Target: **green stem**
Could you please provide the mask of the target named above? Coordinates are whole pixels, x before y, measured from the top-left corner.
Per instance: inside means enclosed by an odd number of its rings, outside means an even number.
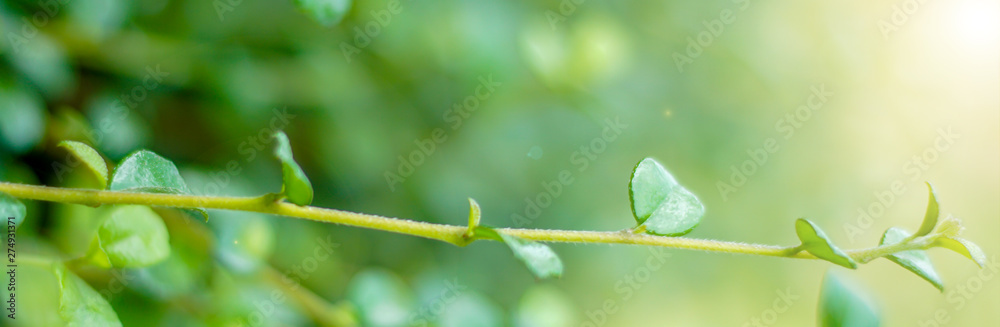
[[[185,208],[200,208],[255,212],[299,218],[417,236],[442,241],[461,246],[467,245],[471,241],[464,236],[468,230],[467,226],[438,224],[309,206],[300,206],[285,202],[278,202],[270,195],[255,197],[233,197],[143,193],[81,189],[61,188],[0,182],[0,191],[18,198],[96,206],[104,204],[130,204]],[[659,236],[621,231],[610,232],[500,228],[499,232],[529,240],[545,242],[624,244],[661,246],[671,248],[806,259],[817,258],[797,247],[787,247],[701,239]],[[863,262],[901,251],[923,248],[927,245],[910,242],[866,249],[847,251],[856,261]]]

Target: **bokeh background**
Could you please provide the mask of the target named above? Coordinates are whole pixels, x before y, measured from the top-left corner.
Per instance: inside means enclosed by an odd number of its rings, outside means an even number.
[[[630,170],[644,156],[656,157],[707,205],[707,216],[688,237],[795,245],[794,218],[809,217],[845,249],[873,246],[888,226],[917,227],[928,199],[923,181],[934,182],[944,211],[965,221],[965,237],[981,245],[996,268],[1000,227],[1000,8],[997,1],[539,1],[400,1],[396,6],[380,0],[331,1],[320,16],[289,1],[216,0],[212,1],[102,0],[98,1],[2,1],[0,9],[0,180],[79,187],[84,169],[57,170],[68,159],[56,143],[68,138],[92,144],[112,161],[145,147],[175,161],[196,194],[251,195],[277,191],[282,177],[267,137],[275,127],[289,133],[296,156],[316,188],[315,205],[439,223],[466,224],[469,196],[482,204],[485,224],[508,227],[563,169],[575,177],[525,227],[616,231],[633,226],[627,191]],[[171,229],[172,257],[154,267],[121,271],[79,268],[75,272],[109,299],[124,325],[306,325],[355,319],[369,326],[403,326],[422,321],[434,326],[746,326],[758,318],[763,326],[814,326],[819,288],[829,263],[672,250],[658,270],[649,267],[650,249],[634,246],[552,244],[566,266],[562,279],[537,282],[503,245],[484,241],[464,248],[408,236],[245,213],[215,212],[206,224],[169,210],[158,210]],[[929,251],[948,287],[944,293],[885,259],[846,272],[881,309],[884,326],[936,326],[928,322],[943,315],[948,326],[1000,326],[1000,279],[950,251]],[[71,258],[87,247],[93,208],[28,201],[28,219],[18,233],[21,253]],[[58,292],[40,274],[22,273],[21,325],[57,325]],[[723,194],[718,188],[770,138],[779,146],[734,192]],[[448,136],[397,183],[386,180],[437,128]],[[895,181],[905,186],[879,216],[859,224],[859,208],[872,208]],[[797,113],[817,87],[832,93],[817,109]],[[613,141],[600,141],[608,119],[626,125]],[[261,306],[275,288],[290,296],[270,310]],[[298,276],[304,288],[288,290],[280,275]],[[325,239],[337,244],[330,258],[317,258]],[[484,93],[483,79],[500,83]],[[124,289],[112,281],[129,275]]]

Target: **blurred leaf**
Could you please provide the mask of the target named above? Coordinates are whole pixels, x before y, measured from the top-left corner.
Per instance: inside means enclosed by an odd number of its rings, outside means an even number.
[[[162,220],[153,210],[146,206],[134,205],[114,206],[106,212],[107,218],[98,230],[96,238],[92,241],[89,257],[92,262],[105,267],[146,267],[160,262],[170,255],[169,235],[165,225]]]
[[[173,244],[168,258],[151,266],[130,270],[135,277],[133,281],[129,282],[126,286],[141,293],[161,300],[174,298],[197,291],[199,268],[208,263],[197,260],[189,249],[185,249],[182,245]]]
[[[896,253],[887,257],[890,260],[902,266],[926,280],[943,292],[944,288],[943,284],[926,252],[922,250],[910,250]],[[879,245],[890,245],[899,243],[910,237],[910,234],[904,230],[894,227],[888,229],[884,234]]]
[[[805,250],[819,258],[852,269],[856,269],[857,265],[852,258],[830,242],[824,232],[809,220],[799,218],[796,222],[796,232],[802,243],[802,249]]]
[[[575,318],[578,311],[572,304],[572,300],[565,294],[558,289],[550,285],[538,285],[527,290],[522,296],[519,302],[515,316],[514,326],[519,327],[569,327],[577,325]]]
[[[502,240],[509,246],[517,259],[523,262],[536,278],[542,279],[551,278],[558,278],[562,276],[563,270],[563,265],[559,258],[548,246],[541,243],[526,240],[513,236],[501,233],[497,233]]]
[[[16,272],[16,286],[13,290],[6,287],[0,287],[0,298],[9,299],[13,296],[16,301],[16,319],[10,319],[5,316],[11,312],[5,312],[0,318],[5,326],[65,326],[66,322],[59,316],[60,292],[59,278],[55,275],[51,264],[28,264],[22,261],[18,266]],[[19,243],[25,239],[19,239]]]
[[[413,309],[413,299],[409,289],[398,276],[388,271],[380,269],[367,269],[357,274],[349,283],[347,290],[347,299],[357,307],[362,326],[379,327],[385,327],[408,326],[407,317]]]
[[[495,327],[504,326],[503,321],[503,311],[494,303],[481,295],[475,293],[467,292],[461,294],[444,308],[439,317],[438,322],[438,327]]]
[[[828,272],[824,280],[821,292],[818,312],[820,327],[876,327],[880,325],[880,318],[876,308],[867,301],[856,289],[853,285],[848,285],[846,281],[832,273]]]
[[[936,195],[933,186],[928,181],[926,184],[929,189],[929,198],[924,220],[918,230],[914,235],[914,237],[924,236],[932,232],[937,225],[938,218],[940,214],[939,204],[936,199]]]
[[[262,215],[251,213],[220,212],[215,213],[210,225],[216,237],[217,242],[214,249],[215,255],[219,262],[235,272],[243,274],[255,272],[266,265],[274,247],[274,233],[268,218]]]
[[[26,213],[25,205],[19,200],[5,193],[0,192],[0,219],[5,220],[5,225],[9,223],[8,219],[13,216],[13,222],[16,230],[21,224],[24,221]]]
[[[139,150],[126,157],[114,170],[108,190],[117,191],[180,194],[191,194],[190,190],[179,173],[175,165],[170,161],[150,151],[144,150]],[[208,220],[208,214],[204,209],[198,208],[194,210]]]
[[[4,36],[12,43],[13,50],[10,55],[11,63],[49,98],[60,98],[73,87],[75,80],[72,68],[62,45],[45,34],[39,31],[30,37],[24,37],[24,33],[9,33]],[[36,11],[41,14],[44,11]]]
[[[78,33],[77,35],[88,37],[92,39],[101,40],[115,32],[124,22],[128,17],[131,1],[115,0],[96,0],[98,1],[78,2],[70,2],[68,5],[68,12],[75,29]]]
[[[107,188],[108,180],[108,167],[103,157],[94,149],[88,145],[80,142],[72,141],[61,141],[58,145],[74,155],[93,173],[100,185],[100,189],[104,189]]]
[[[677,236],[687,234],[697,226],[705,212],[704,206],[693,193],[682,187],[666,169],[655,160],[651,158],[645,158],[637,164],[633,171],[629,186],[629,194],[634,216],[639,225],[645,225],[647,233],[659,235]]]
[[[979,246],[972,242],[958,237],[941,237],[935,241],[934,246],[943,247],[956,252],[972,260],[981,268],[985,266],[986,262],[986,258],[985,254]]]
[[[19,87],[7,87],[0,84],[0,93],[4,94],[0,98],[0,141],[14,154],[26,152],[35,146],[42,138],[45,131],[45,125],[44,104],[35,93]]]
[[[330,26],[339,23],[349,11],[352,1],[350,0],[294,0],[297,7],[319,23],[325,26]]]
[[[113,160],[119,160],[146,145],[151,136],[150,127],[135,110],[131,109],[122,99],[131,99],[127,97],[120,97],[108,92],[102,93],[87,100],[85,107],[90,126],[94,128],[92,136],[93,145],[102,153]],[[134,102],[133,106],[138,106],[142,102]]]
[[[283,182],[282,194],[286,195],[289,201],[300,206],[305,206],[310,204],[313,198],[313,191],[312,186],[308,178],[298,164],[294,159],[288,137],[285,133],[279,131],[274,136],[277,143],[274,155],[282,162]]]
[[[58,277],[60,288],[60,297],[59,314],[61,318],[68,322],[68,326],[118,326],[122,325],[112,307],[103,297],[80,278],[69,272],[63,267],[55,267],[53,272]]]

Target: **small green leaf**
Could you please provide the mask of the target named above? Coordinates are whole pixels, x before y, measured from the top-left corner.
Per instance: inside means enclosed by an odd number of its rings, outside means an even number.
[[[122,325],[111,305],[96,291],[84,281],[61,266],[55,266],[53,271],[59,282],[60,295],[59,316],[68,323],[67,326],[122,326]]]
[[[818,313],[819,313],[819,322],[821,327],[876,327],[881,324],[878,309],[866,298],[859,292],[856,286],[848,284],[848,281],[832,273],[827,272],[821,291]]]
[[[95,176],[99,184],[101,189],[107,188],[108,182],[108,167],[103,157],[94,149],[88,145],[80,142],[72,141],[63,141],[58,144],[58,146],[65,149],[79,159]]]
[[[931,183],[927,182],[926,184],[929,189],[929,200],[924,219],[920,227],[913,237],[917,237],[926,235],[933,231],[937,224],[940,213],[939,205],[936,199],[936,195],[933,187]]]
[[[285,133],[279,131],[274,135],[277,145],[274,154],[282,162],[283,182],[283,188],[282,192],[288,199],[292,203],[302,206],[309,205],[313,198],[313,189],[309,180],[297,162],[294,160],[289,140]]]
[[[105,267],[129,268],[146,267],[157,263],[167,258],[170,254],[169,237],[166,227],[162,220],[153,210],[146,206],[134,205],[112,207],[107,212],[108,217],[98,230],[97,237],[92,241],[89,257],[92,262]]]
[[[26,212],[25,205],[19,200],[5,193],[0,192],[0,219],[3,219],[5,226],[9,226],[12,221],[16,230],[25,219]],[[13,221],[9,219],[13,217]]]
[[[924,250],[911,250],[896,253],[888,256],[888,259],[902,266],[926,280],[943,292],[944,286],[931,261]],[[890,245],[899,243],[909,238],[911,234],[906,231],[895,227],[887,230],[880,241],[880,245]]]
[[[470,205],[469,223],[468,226],[472,228],[479,226],[481,219],[481,209],[479,204],[472,198],[468,198]]]
[[[470,237],[474,236],[476,228],[480,226],[479,225],[481,220],[481,209],[479,205],[472,197],[468,198],[470,204],[470,208],[468,228],[466,234],[465,232],[465,237]]]
[[[633,171],[629,185],[629,193],[632,210],[638,225],[645,225],[647,233],[658,235],[677,236],[687,234],[697,226],[705,213],[705,207],[695,195],[680,185],[676,180],[662,165],[652,158],[645,158],[637,164]]]
[[[127,156],[115,169],[108,190],[115,191],[156,193],[175,194],[191,194],[190,190],[172,162],[150,151],[144,150],[139,150]],[[196,212],[208,220],[208,213],[203,208],[191,208]]]
[[[306,13],[319,23],[325,26],[330,26],[339,23],[348,12],[351,5],[352,0],[295,0],[294,2],[299,9]]]
[[[960,254],[972,260],[981,268],[985,266],[986,262],[986,258],[985,254],[981,249],[981,248],[972,242],[958,237],[941,237],[935,241],[934,246],[947,248]]]
[[[523,262],[536,278],[543,279],[553,277],[557,278],[561,277],[563,270],[563,266],[561,261],[557,255],[547,246],[541,243],[526,240],[513,236],[497,232],[502,241],[508,245],[517,259]]]
[[[829,241],[825,233],[809,220],[800,218],[796,222],[796,232],[802,243],[802,248],[817,257],[848,268],[856,269],[857,265],[853,259]]]

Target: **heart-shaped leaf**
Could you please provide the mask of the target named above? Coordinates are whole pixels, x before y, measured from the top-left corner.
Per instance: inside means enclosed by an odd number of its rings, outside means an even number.
[[[0,219],[3,219],[6,226],[8,226],[12,221],[16,230],[25,218],[26,212],[25,205],[19,200],[5,193],[0,192]]]
[[[920,227],[913,237],[917,237],[926,235],[933,231],[937,224],[940,213],[939,205],[937,201],[935,192],[933,186],[928,181],[926,184],[929,190],[929,196],[928,205],[926,210],[925,217]]]
[[[97,235],[91,244],[89,255],[91,262],[104,267],[131,268],[146,267],[157,263],[167,258],[170,254],[169,237],[167,229],[161,218],[149,207],[137,205],[115,206],[106,212],[107,217],[98,230]]]
[[[902,266],[926,280],[943,292],[944,288],[943,284],[932,263],[924,250],[911,250],[896,253],[888,256],[888,259]],[[910,237],[910,233],[904,230],[894,227],[887,230],[880,241],[880,245],[890,245],[899,243]]]
[[[986,262],[986,258],[985,254],[981,249],[981,248],[972,242],[958,237],[942,237],[935,240],[934,246],[947,248],[960,254],[972,260],[981,268],[985,266]]]
[[[150,151],[144,150],[139,150],[127,156],[115,169],[108,190],[115,191],[175,194],[191,194],[190,190],[172,162]],[[208,220],[208,213],[203,208],[191,208],[196,212]]]
[[[633,215],[640,226],[644,225],[647,233],[658,235],[677,236],[687,234],[697,226],[705,213],[705,207],[695,195],[680,185],[676,180],[662,165],[652,158],[645,158],[637,164],[633,171],[629,185],[629,193]]]
[[[99,152],[88,145],[80,142],[72,141],[61,141],[58,146],[65,149],[76,157],[89,171],[93,173],[101,189],[107,188],[108,182],[108,167],[104,159]]]
[[[64,321],[68,322],[68,326],[122,326],[122,325],[111,305],[96,291],[84,281],[75,275],[66,271],[65,267],[59,265],[52,268],[58,280],[60,293],[59,315]]]
[[[796,222],[796,232],[799,238],[802,243],[801,248],[821,259],[852,269],[856,269],[857,265],[853,259],[833,244],[828,238],[822,230],[818,228],[815,224],[808,220],[799,218]]]
[[[865,297],[861,294],[857,287],[835,274],[827,272],[821,291],[818,313],[821,327],[876,327],[880,325],[880,320],[878,309]]]
[[[289,139],[285,133],[279,131],[273,136],[277,144],[274,153],[277,158],[281,161],[283,176],[283,187],[282,194],[286,196],[289,201],[295,204],[302,206],[309,205],[313,198],[313,190],[312,185],[302,169],[294,159]]]
[[[312,19],[325,26],[330,26],[339,23],[348,12],[351,5],[352,0],[294,0],[295,3],[298,8],[309,15]]]

